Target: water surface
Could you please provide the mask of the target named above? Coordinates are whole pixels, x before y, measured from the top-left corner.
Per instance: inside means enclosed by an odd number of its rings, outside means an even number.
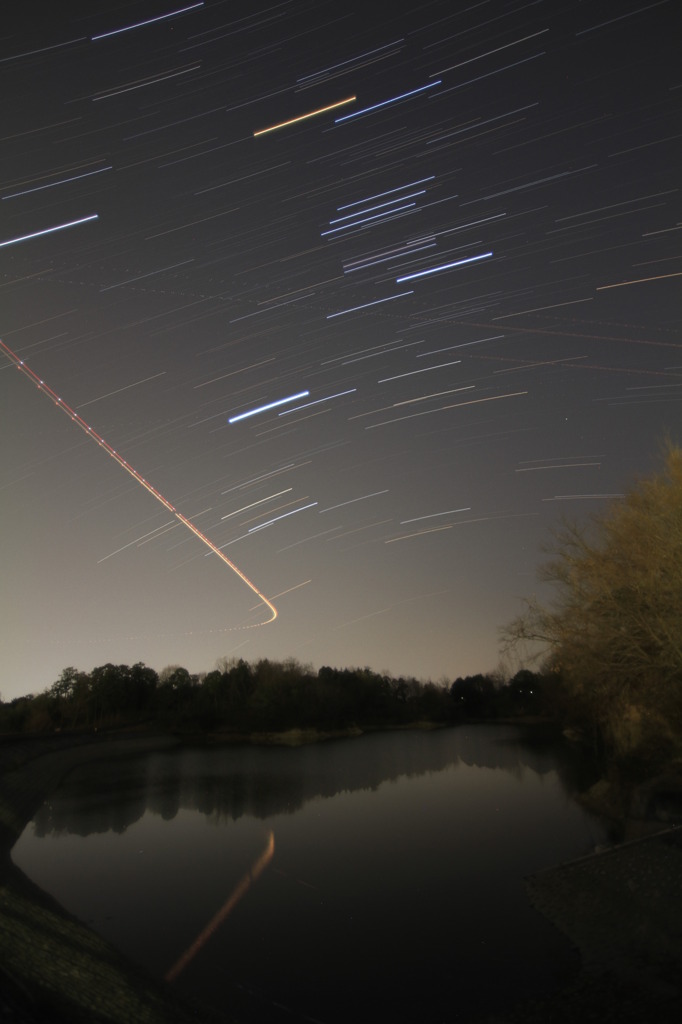
[[[607,840],[606,828],[569,796],[576,767],[571,749],[554,743],[528,742],[522,729],[507,725],[481,725],[428,732],[392,732],[289,749],[245,746],[175,750],[84,766],[74,771],[29,824],[12,851],[16,864],[68,909],[157,976],[173,976],[171,983],[250,1022],[313,1020],[331,1024],[351,1021],[456,1021],[553,990],[576,968],[576,955],[565,939],[528,905],[522,879],[531,872],[585,854]]]

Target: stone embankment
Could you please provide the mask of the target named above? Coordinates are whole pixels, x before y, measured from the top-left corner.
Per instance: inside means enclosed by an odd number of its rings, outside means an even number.
[[[489,1018],[479,1024],[589,1024],[678,1024],[682,1017],[682,828],[673,827],[537,873],[525,881],[531,903],[572,941],[580,955],[581,971],[566,988],[546,1000],[521,1004],[507,1014]]]

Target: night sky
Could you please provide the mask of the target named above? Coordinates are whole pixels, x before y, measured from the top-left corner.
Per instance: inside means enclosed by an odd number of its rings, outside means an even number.
[[[499,628],[521,610],[523,596],[538,591],[536,572],[552,527],[564,517],[587,518],[659,465],[664,437],[680,441],[682,384],[680,205],[682,67],[675,0],[376,3],[280,2],[65,2],[23,5],[0,39],[0,338],[25,365],[22,373],[0,349],[2,637],[0,690],[4,700],[48,687],[68,664],[84,670],[109,662],[209,671],[221,656],[372,668],[436,680],[496,668]],[[218,548],[251,583],[234,572],[206,543]]]

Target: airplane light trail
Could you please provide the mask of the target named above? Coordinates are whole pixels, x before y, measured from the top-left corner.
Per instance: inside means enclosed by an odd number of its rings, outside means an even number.
[[[256,137],[269,133],[284,127],[292,125],[337,108],[356,101],[356,96],[352,96],[345,99],[307,113],[259,130],[253,132],[253,136]]]
[[[270,618],[256,626],[265,625],[277,618],[278,613],[276,608],[244,573],[185,516],[176,509],[169,500],[158,491],[147,481],[115,450],[69,406],[0,339],[0,346],[9,360],[59,408],[64,412],[91,438],[180,522],[226,564],[249,588],[269,610]]]

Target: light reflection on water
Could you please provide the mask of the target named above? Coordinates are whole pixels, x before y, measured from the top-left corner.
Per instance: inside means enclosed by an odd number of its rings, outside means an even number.
[[[13,859],[30,877],[127,954],[161,977],[182,963],[173,983],[250,1021],[295,1020],[304,1015],[329,1024],[351,1020],[465,1020],[471,1012],[486,1013],[516,997],[538,996],[559,983],[576,962],[567,942],[527,904],[522,877],[542,868],[583,854],[606,840],[606,829],[569,797],[575,766],[568,750],[551,743],[524,743],[517,727],[480,725],[432,732],[389,732],[295,749],[239,747],[187,749],[89,765],[73,773],[27,828],[13,850]],[[196,945],[195,955],[182,959]]]

